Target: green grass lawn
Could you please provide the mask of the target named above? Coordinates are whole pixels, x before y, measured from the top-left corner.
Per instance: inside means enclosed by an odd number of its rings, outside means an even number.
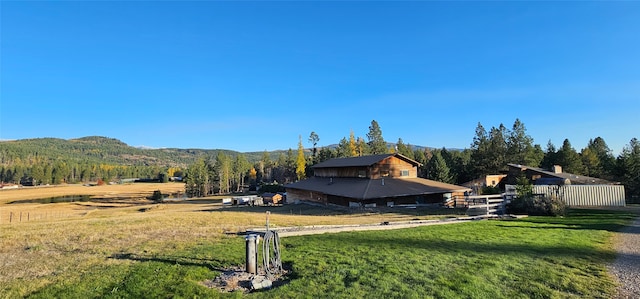
[[[303,298],[609,298],[616,287],[606,271],[606,264],[615,258],[611,240],[612,233],[633,219],[634,214],[628,212],[589,210],[571,210],[567,217],[532,217],[515,220],[490,220],[396,230],[355,232],[291,237],[281,239],[282,260],[291,270],[287,283],[274,289],[244,295],[240,293],[224,293],[203,286],[200,282],[216,277],[222,269],[244,264],[244,238],[237,236],[228,236],[211,243],[202,242],[147,255],[122,253],[112,255],[103,267],[94,268],[71,279],[44,286],[29,296],[39,298],[223,298],[236,297]]]

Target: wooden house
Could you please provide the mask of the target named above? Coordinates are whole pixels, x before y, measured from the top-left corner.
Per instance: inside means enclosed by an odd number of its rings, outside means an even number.
[[[363,205],[371,206],[375,205],[388,206],[400,204],[419,204],[442,203],[456,195],[462,196],[469,188],[417,177],[419,163],[398,153],[345,158],[336,158],[312,166],[314,177],[286,185],[288,202],[299,200],[313,201],[326,204],[334,204],[346,206]]]
[[[265,193],[261,196],[263,199],[263,204],[282,204],[283,202],[283,198],[281,194],[277,193]]]

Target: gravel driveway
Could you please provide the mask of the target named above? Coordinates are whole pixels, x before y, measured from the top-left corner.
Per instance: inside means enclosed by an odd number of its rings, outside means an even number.
[[[640,298],[640,216],[632,224],[621,231],[615,237],[615,244],[618,255],[615,261],[608,267],[611,274],[617,279],[620,284],[617,290],[617,294],[616,298],[620,299],[625,298]]]

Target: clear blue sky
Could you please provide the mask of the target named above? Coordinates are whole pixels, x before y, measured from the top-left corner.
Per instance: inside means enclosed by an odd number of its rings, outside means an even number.
[[[424,1],[402,2],[335,1],[313,2],[123,1],[1,1],[1,58],[0,139],[51,137],[67,139],[96,135],[119,139],[133,146],[228,149],[244,152],[296,148],[300,135],[306,148],[312,146],[307,140],[313,130],[320,136],[319,146],[337,143],[353,130],[356,136],[365,137],[372,119],[380,124],[385,141],[436,147],[469,148],[478,122],[488,129],[501,123],[509,128],[518,117],[534,140],[544,148],[550,139],[558,148],[566,137],[579,152],[591,138],[601,136],[617,155],[632,138],[640,136],[640,1],[535,1],[446,2]]]

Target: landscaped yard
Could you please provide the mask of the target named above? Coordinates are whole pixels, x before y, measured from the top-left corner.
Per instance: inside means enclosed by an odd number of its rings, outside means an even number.
[[[634,214],[623,211],[573,210],[567,217],[532,217],[515,220],[488,220],[396,230],[356,232],[290,237],[281,239],[282,261],[291,272],[283,286],[251,294],[225,293],[204,286],[204,282],[215,278],[221,271],[244,264],[244,237],[233,234],[249,227],[264,226],[264,210],[272,210],[271,222],[273,226],[369,223],[428,217],[416,214],[342,213],[314,208],[311,215],[301,206],[288,206],[273,208],[221,209],[219,203],[203,202],[150,205],[148,210],[136,207],[119,207],[116,212],[97,211],[86,216],[54,221],[38,221],[0,225],[0,297],[68,298],[249,297],[284,298],[539,298],[609,298],[615,288],[614,283],[606,271],[606,264],[615,257],[611,241],[611,234],[633,218]]]

